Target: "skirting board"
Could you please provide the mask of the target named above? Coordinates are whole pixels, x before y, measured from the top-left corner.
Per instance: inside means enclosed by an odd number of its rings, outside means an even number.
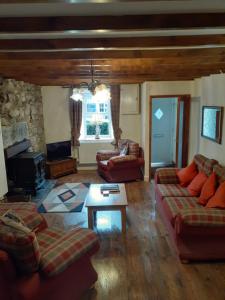
[[[145,182],[149,182],[149,176],[144,176],[144,180]]]
[[[79,164],[77,167],[78,170],[97,170],[97,164],[95,163],[90,163],[88,164]]]

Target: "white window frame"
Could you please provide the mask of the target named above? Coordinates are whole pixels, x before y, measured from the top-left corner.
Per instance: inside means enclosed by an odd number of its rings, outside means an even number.
[[[82,101],[82,118],[81,131],[81,135],[79,139],[81,142],[85,142],[89,141],[98,143],[99,142],[108,141],[112,141],[114,137],[113,136],[113,130],[112,125],[111,112],[110,99],[107,100],[102,102],[99,101],[93,102],[93,99],[91,99],[92,96],[90,92],[90,98],[84,97]],[[87,103],[96,103],[96,114],[101,114],[106,115],[106,113],[104,112],[100,112],[100,104],[105,103],[109,104],[108,105],[108,114],[109,131],[109,135],[100,135],[100,139],[95,139],[95,135],[88,135],[86,134],[87,130],[87,128],[85,128],[85,124],[87,115]],[[85,92],[86,95],[87,91],[87,89]]]

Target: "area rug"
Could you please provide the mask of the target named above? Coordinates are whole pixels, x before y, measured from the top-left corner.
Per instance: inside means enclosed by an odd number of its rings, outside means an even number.
[[[50,192],[38,208],[38,211],[41,213],[58,212],[57,213],[61,212],[65,213],[66,212],[81,212],[89,189],[90,183],[65,183],[63,184],[58,186],[52,189]]]

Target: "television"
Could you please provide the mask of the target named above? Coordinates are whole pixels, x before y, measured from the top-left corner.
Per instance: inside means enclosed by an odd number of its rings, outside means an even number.
[[[64,159],[71,156],[71,141],[61,141],[63,142],[58,142],[46,144],[47,150],[47,159],[51,161],[56,160]]]

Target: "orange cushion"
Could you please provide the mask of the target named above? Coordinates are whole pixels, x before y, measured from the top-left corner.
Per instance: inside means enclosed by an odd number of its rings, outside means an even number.
[[[215,194],[216,190],[216,174],[213,172],[208,178],[204,184],[201,191],[200,197],[199,197],[197,202],[202,205],[206,205],[209,199]]]
[[[209,199],[208,204],[207,202],[206,207],[211,208],[225,208],[225,182],[224,182],[220,184],[220,185],[216,191],[215,195]]]
[[[187,188],[191,196],[198,196],[201,192],[201,190],[208,177],[202,172],[199,172],[194,178],[188,186]]]
[[[197,170],[195,162],[193,161],[190,165],[182,169],[177,172],[177,176],[178,176],[180,183],[181,186],[184,187],[188,186],[188,185],[197,174],[198,173]]]

